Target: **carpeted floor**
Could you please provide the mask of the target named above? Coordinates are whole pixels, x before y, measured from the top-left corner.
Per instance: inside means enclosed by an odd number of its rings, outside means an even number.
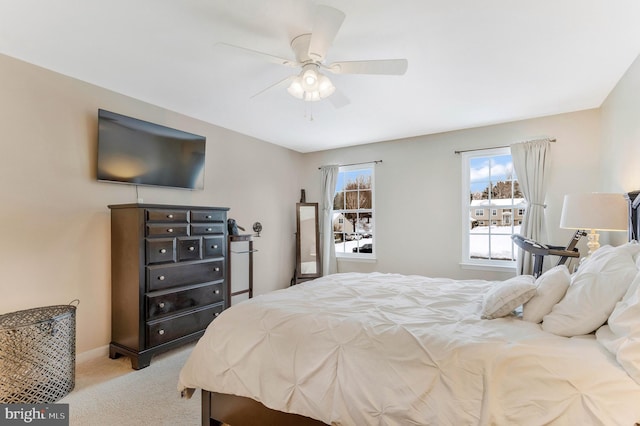
[[[178,374],[195,344],[191,344],[153,357],[149,367],[136,371],[131,368],[130,359],[123,357],[113,360],[105,356],[78,364],[76,370],[76,384],[74,390],[58,402],[69,404],[71,426],[127,426],[166,425],[195,426],[200,425],[201,401],[199,390],[191,399],[181,399],[177,390]]]

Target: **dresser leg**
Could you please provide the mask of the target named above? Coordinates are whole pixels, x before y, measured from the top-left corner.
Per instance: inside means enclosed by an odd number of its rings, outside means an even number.
[[[146,354],[144,355],[139,355],[136,357],[131,357],[132,368],[136,370],[137,370],[148,367],[150,365],[152,356],[151,354]]]
[[[115,359],[121,356],[126,356],[131,360],[132,368],[136,370],[148,367],[151,363],[152,353],[139,353],[120,346],[112,343],[109,348],[109,358]]]
[[[118,352],[116,350],[113,346],[114,345],[110,345],[109,350],[109,358],[111,359],[115,359],[117,358],[122,355]]]

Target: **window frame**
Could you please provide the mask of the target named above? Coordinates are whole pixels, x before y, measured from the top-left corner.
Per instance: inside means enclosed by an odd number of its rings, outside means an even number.
[[[368,170],[371,174],[371,209],[352,209],[348,211],[357,213],[361,211],[371,213],[373,225],[372,224],[373,231],[371,239],[372,249],[372,253],[350,252],[338,252],[336,249],[336,258],[344,260],[376,260],[376,238],[377,232],[376,223],[377,219],[375,205],[376,205],[375,184],[375,163],[361,163],[363,164],[358,164],[339,167],[338,174],[345,173],[357,170]],[[332,224],[333,222],[333,216],[334,212],[343,210],[334,210],[332,205]],[[334,235],[333,226],[332,228],[332,240]],[[334,198],[337,191],[337,187],[334,193]]]
[[[505,155],[512,155],[509,147],[502,148],[493,148],[461,152],[462,170],[461,213],[462,247],[461,260],[460,264],[463,268],[470,269],[474,269],[500,271],[515,271],[516,267],[516,262],[511,260],[487,259],[483,259],[471,258],[469,254],[470,248],[470,223],[471,201],[469,195],[471,192],[470,179],[470,167],[472,158],[485,157],[491,157]],[[512,210],[519,209],[523,210],[527,207],[516,207],[515,205],[508,208]],[[489,205],[487,208],[491,210],[501,208],[501,207]],[[494,216],[489,214],[489,218],[488,223],[492,223]],[[512,250],[517,253],[514,243],[512,243]],[[512,221],[511,225],[512,229],[517,225]]]

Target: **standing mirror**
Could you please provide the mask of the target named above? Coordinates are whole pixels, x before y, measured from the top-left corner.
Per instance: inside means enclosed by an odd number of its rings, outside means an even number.
[[[297,283],[316,278],[322,275],[321,270],[320,247],[319,236],[318,213],[318,203],[296,203],[296,267],[295,282]]]

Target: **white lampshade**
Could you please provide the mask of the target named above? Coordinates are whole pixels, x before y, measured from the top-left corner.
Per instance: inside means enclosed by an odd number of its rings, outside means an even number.
[[[560,223],[561,228],[582,230],[619,231],[627,231],[628,227],[629,217],[628,202],[624,195],[619,193],[584,193],[565,195],[564,200]]]

